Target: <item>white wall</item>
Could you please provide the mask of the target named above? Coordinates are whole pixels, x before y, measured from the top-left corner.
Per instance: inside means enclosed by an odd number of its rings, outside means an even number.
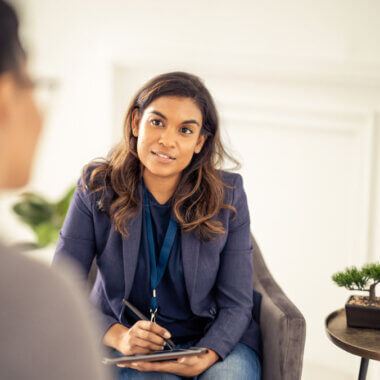
[[[344,305],[348,293],[331,282],[331,274],[349,264],[360,264],[380,257],[380,203],[377,194],[380,187],[380,139],[378,114],[380,107],[380,51],[378,47],[380,2],[347,0],[299,1],[171,1],[29,0],[20,3],[24,16],[24,36],[28,42],[33,72],[58,78],[60,85],[40,145],[30,188],[53,198],[61,195],[77,178],[83,165],[95,157],[104,156],[120,134],[123,109],[142,81],[157,73],[174,69],[184,69],[201,75],[214,94],[220,111],[224,136],[243,163],[243,172],[252,218],[252,227],[269,267],[281,286],[306,316],[308,328],[304,362],[304,379],[356,379],[359,371],[359,359],[337,348],[328,340],[324,331],[324,319],[328,313]],[[7,210],[16,194],[9,194],[2,197],[0,219],[2,234],[10,241],[23,240],[26,232]],[[368,380],[380,378],[379,363],[370,361]]]

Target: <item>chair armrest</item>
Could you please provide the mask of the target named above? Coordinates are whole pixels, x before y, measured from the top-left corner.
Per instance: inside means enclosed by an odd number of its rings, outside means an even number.
[[[262,338],[264,358],[262,380],[296,380],[301,379],[306,332],[306,322],[304,317],[294,304],[290,301],[283,291],[278,285],[267,268],[258,246],[252,235],[253,249],[254,275],[254,288],[262,294],[261,308],[260,313],[260,327]]]

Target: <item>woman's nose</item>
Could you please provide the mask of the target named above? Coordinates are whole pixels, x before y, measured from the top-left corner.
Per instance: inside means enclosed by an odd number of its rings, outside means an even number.
[[[174,147],[175,145],[175,131],[170,128],[165,128],[164,130],[163,128],[159,141],[159,143],[165,146],[170,147]]]

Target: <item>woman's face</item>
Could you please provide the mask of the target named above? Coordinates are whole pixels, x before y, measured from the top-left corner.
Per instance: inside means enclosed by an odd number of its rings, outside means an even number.
[[[148,105],[139,119],[136,110],[132,117],[132,128],[133,134],[137,139],[137,152],[140,160],[150,175],[161,177],[179,177],[181,173],[189,164],[194,154],[198,154],[201,150],[206,139],[206,135],[200,135],[202,123],[202,113],[192,99],[172,96],[163,96],[156,99]]]

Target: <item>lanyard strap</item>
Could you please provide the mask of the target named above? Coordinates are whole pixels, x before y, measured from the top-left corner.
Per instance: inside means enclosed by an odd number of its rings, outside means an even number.
[[[160,251],[158,266],[157,267],[156,260],[155,247],[154,243],[152,221],[149,206],[149,201],[145,185],[143,182],[144,200],[144,212],[146,223],[149,252],[150,262],[150,283],[152,292],[151,305],[150,304],[152,316],[153,321],[158,308],[156,293],[156,289],[162,278],[167,266],[171,250],[173,246],[178,224],[171,216],[162,247]]]

